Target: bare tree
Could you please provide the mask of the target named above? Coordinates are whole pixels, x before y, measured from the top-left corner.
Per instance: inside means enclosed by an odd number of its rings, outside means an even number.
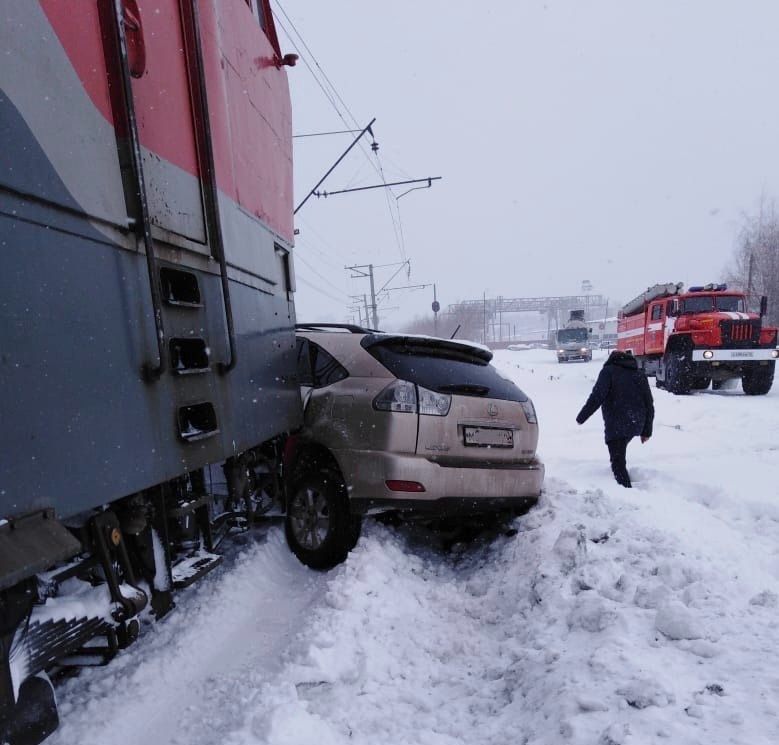
[[[483,334],[483,310],[480,304],[473,307],[466,307],[456,304],[457,312],[440,312],[437,324],[437,333],[439,337],[450,338],[456,331],[456,338],[481,342]],[[416,333],[434,335],[436,326],[433,316],[418,317],[404,326],[404,330],[408,333]]]
[[[779,319],[779,218],[775,202],[762,196],[757,213],[744,215],[732,264],[726,276],[730,284],[743,290],[749,296],[751,305],[761,295],[768,296],[768,307],[767,322],[775,325]]]

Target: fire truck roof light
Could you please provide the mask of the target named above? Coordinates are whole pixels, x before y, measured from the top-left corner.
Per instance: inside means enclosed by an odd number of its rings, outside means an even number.
[[[688,292],[720,291],[724,291],[728,289],[726,284],[715,284],[711,283],[704,286],[693,286],[688,289]]]

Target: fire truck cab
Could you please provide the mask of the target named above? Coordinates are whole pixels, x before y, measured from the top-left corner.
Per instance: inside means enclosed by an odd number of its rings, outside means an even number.
[[[760,313],[749,313],[744,293],[730,290],[723,283],[692,287],[683,293],[681,283],[653,286],[625,306],[620,313],[618,331],[618,348],[633,353],[646,375],[655,376],[658,387],[663,387],[674,393],[687,393],[694,389],[719,388],[726,380],[741,378],[744,393],[761,396],[769,391],[773,381],[775,362],[779,353],[776,348],[777,328],[762,326],[767,302],[765,297],[761,298]]]

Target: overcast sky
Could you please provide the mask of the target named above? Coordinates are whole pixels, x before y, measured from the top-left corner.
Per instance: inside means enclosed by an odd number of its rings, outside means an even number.
[[[594,292],[624,302],[657,282],[702,283],[719,280],[732,254],[744,213],[755,213],[762,193],[771,200],[779,191],[779,100],[775,91],[779,63],[779,7],[774,0],[498,0],[482,4],[453,0],[331,0],[285,0],[274,3],[282,51],[301,54],[297,67],[289,69],[295,135],[365,127],[372,118],[378,156],[371,155],[369,135],[363,138],[319,189],[333,191],[413,178],[442,177],[430,187],[402,195],[408,187],[369,190],[310,200],[297,212],[298,320],[348,321],[350,297],[371,293],[367,278],[352,278],[346,266],[375,264],[375,289],[434,284],[441,305],[486,297],[527,297],[581,294],[583,280],[590,280]],[[351,143],[353,134],[295,138],[296,206]],[[380,326],[390,328],[430,311],[433,286],[418,290],[395,290],[381,297]],[[405,259],[411,262],[411,275],[393,273]]]

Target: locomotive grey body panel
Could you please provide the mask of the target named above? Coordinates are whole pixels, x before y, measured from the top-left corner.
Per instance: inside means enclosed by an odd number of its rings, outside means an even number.
[[[285,293],[272,295],[238,282],[229,283],[236,322],[236,368],[222,376],[215,366],[228,355],[219,278],[211,273],[187,269],[196,275],[202,296],[202,308],[169,308],[166,313],[167,339],[201,337],[210,355],[208,370],[179,377],[173,370],[154,383],[143,380],[142,365],[156,354],[155,327],[151,313],[144,255],[112,246],[87,220],[64,214],[61,227],[37,223],[40,207],[6,195],[0,209],[0,233],[3,244],[3,269],[0,273],[0,385],[4,426],[0,432],[0,517],[50,506],[63,518],[148,487],[256,445],[282,430],[294,428],[299,420],[300,396],[293,377],[282,373],[294,370],[293,311]],[[205,402],[213,403],[218,432],[202,440],[182,441],[176,417],[180,407]]]

